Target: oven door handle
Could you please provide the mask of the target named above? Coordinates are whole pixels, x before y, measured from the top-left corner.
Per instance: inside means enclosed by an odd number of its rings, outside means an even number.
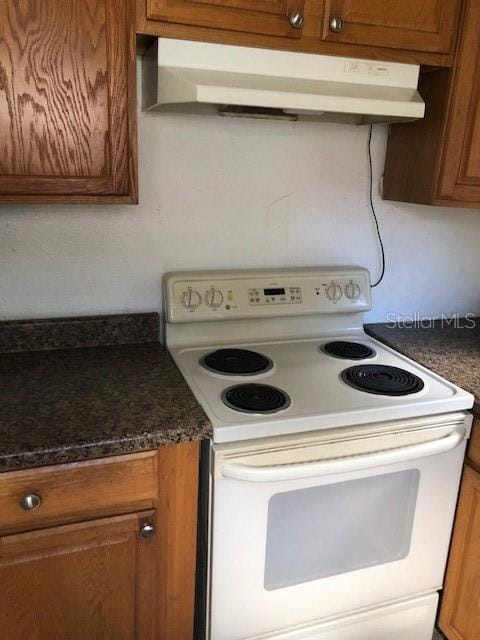
[[[465,440],[466,430],[461,428],[442,438],[418,444],[363,454],[330,459],[289,464],[283,464],[267,466],[256,466],[239,463],[229,463],[222,466],[221,475],[226,478],[251,482],[272,482],[292,480],[349,472],[394,464],[431,456],[446,452],[455,448]]]

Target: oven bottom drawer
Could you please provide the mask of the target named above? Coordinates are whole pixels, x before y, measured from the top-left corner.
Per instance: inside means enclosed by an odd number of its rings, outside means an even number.
[[[438,601],[438,593],[432,594],[373,609],[320,624],[304,626],[289,631],[253,637],[249,640],[303,640],[431,640],[433,631]]]

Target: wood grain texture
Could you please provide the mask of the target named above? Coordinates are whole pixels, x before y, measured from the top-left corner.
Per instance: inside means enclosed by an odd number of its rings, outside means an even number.
[[[30,530],[62,523],[131,512],[154,507],[157,496],[157,455],[154,451],[142,453],[29,470],[8,472],[0,474],[0,534]],[[21,497],[32,493],[40,495],[42,501],[41,506],[33,511],[24,511],[20,504]]]
[[[304,0],[154,0],[146,0],[146,17],[150,20],[157,20],[181,24],[185,24],[286,37],[297,38],[301,37],[302,29],[293,28],[288,20],[292,11],[304,11]]]
[[[199,462],[199,442],[190,442],[158,449],[159,461],[159,488],[157,508],[160,545],[158,562],[159,580],[158,621],[158,640],[193,640],[195,584],[198,484]]]
[[[449,640],[478,640],[480,628],[480,474],[465,466],[461,487],[460,495],[446,577],[444,593],[441,605],[439,624],[441,629]]]
[[[451,98],[448,111],[447,128],[443,148],[443,156],[436,198],[441,201],[448,200],[473,204],[480,206],[480,78],[478,70],[480,55],[480,3],[476,0],[465,0],[465,14],[451,89]]]
[[[323,36],[328,41],[355,44],[364,44],[409,50],[448,54],[452,52],[455,40],[456,28],[461,0],[392,0],[388,2],[384,0],[326,0],[326,9]],[[340,33],[333,33],[329,27],[330,16],[340,16],[345,23]]]
[[[471,435],[467,451],[467,461],[469,465],[473,466],[476,470],[480,472],[480,419],[476,418],[474,421]]]
[[[0,599],[0,637],[4,640],[122,640],[192,640],[194,619],[199,453],[199,442],[188,442],[147,452],[70,464],[0,474],[0,574],[0,582],[9,586]],[[39,493],[43,504],[33,512],[24,512],[18,503],[25,493]],[[157,533],[152,539],[144,540],[137,535],[144,522],[155,522]],[[68,522],[74,524],[45,528]],[[12,535],[11,531],[30,531]]]
[[[480,3],[470,0],[466,0],[454,65],[451,70],[434,72],[423,75],[419,89],[426,102],[426,118],[411,124],[391,126],[384,177],[384,195],[386,199],[454,207],[480,207],[480,91],[478,64],[480,57]]]
[[[138,532],[142,522],[148,520],[154,522],[154,511],[49,529],[0,538],[0,579],[2,586],[2,597],[0,601],[0,624],[2,640],[108,640],[155,640],[156,632],[153,621],[155,617],[155,551],[157,543],[155,537],[148,540],[141,538]]]
[[[423,204],[432,204],[435,200],[435,192],[439,174],[442,155],[442,143],[446,129],[446,116],[449,105],[449,99],[452,76],[451,70],[445,69],[421,74],[419,85],[419,91],[426,103],[425,118],[414,122],[390,125],[383,181],[383,198],[389,200],[412,202]]]
[[[136,144],[134,0],[52,0],[45,2],[30,0],[0,0],[0,201],[79,201],[84,198],[107,202],[109,197],[126,202],[136,200]]]
[[[325,40],[324,36],[325,22],[328,16],[325,0],[304,0],[305,21],[299,37],[294,38],[258,32],[259,28],[255,26],[249,26],[247,22],[240,23],[234,28],[227,18],[220,22],[214,16],[208,26],[195,26],[206,23],[195,22],[191,15],[198,15],[199,7],[195,7],[195,12],[188,10],[187,5],[193,6],[193,0],[182,2],[183,13],[174,14],[180,0],[137,0],[137,34],[178,38],[247,46],[355,57],[389,61],[409,62],[418,64],[449,67],[452,63],[453,53],[440,53],[424,50],[402,49],[383,46],[372,46],[358,42],[354,44]],[[148,2],[159,2],[158,6],[167,4],[171,7],[168,19],[158,14],[158,19],[153,19],[148,9]],[[237,0],[214,0],[219,14],[219,5],[231,5]],[[423,47],[421,38],[417,36],[418,46]],[[214,4],[211,0],[200,4]],[[272,6],[277,5],[277,0],[272,0]],[[259,6],[264,6],[266,2],[261,2]],[[455,36],[457,24],[453,28]],[[227,6],[221,10],[232,9]],[[398,20],[398,9],[396,14]]]

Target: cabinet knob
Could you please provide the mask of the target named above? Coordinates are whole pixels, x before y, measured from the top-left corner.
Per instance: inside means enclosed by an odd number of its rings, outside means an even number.
[[[330,18],[329,25],[330,31],[335,33],[339,33],[343,30],[344,23],[343,19],[339,16],[333,16]]]
[[[21,498],[20,503],[21,507],[26,511],[32,511],[40,507],[42,501],[40,496],[36,494],[27,494]]]
[[[150,523],[146,523],[141,526],[140,531],[140,536],[145,539],[148,539],[154,536],[155,532],[155,528],[153,524]]]
[[[289,18],[290,24],[293,28],[299,29],[303,26],[304,22],[304,14],[299,11],[294,11],[290,14]]]

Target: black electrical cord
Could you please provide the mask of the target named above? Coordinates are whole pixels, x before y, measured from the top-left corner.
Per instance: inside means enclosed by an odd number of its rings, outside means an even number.
[[[368,154],[369,174],[369,202],[372,215],[375,223],[376,231],[381,253],[381,272],[379,277],[375,283],[370,286],[373,288],[378,286],[384,278],[386,265],[384,247],[379,225],[373,201],[373,174],[372,159],[371,144],[373,128],[372,123],[369,128],[367,150]]]

